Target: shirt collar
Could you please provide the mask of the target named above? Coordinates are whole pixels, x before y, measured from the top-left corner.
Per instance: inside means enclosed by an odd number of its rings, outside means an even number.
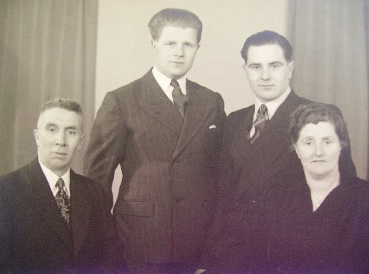
[[[268,116],[269,120],[271,119],[279,107],[286,99],[290,93],[291,92],[291,88],[289,86],[287,89],[282,95],[275,99],[271,101],[265,103],[261,102],[259,98],[256,97],[255,101],[255,105],[254,120],[256,119],[256,115],[258,110],[262,104],[266,105],[268,112]]]
[[[154,66],[152,70],[153,75],[159,85],[168,97],[168,98],[172,98],[172,97],[171,93],[173,88],[170,85],[170,83],[172,79],[169,78],[163,74]],[[182,93],[186,95],[186,76],[183,77],[177,80],[181,89]]]
[[[70,167],[64,175],[60,177],[57,175],[43,164],[42,164],[40,160],[39,161],[40,165],[43,172],[49,184],[50,188],[55,196],[58,191],[58,189],[56,185],[57,180],[60,178],[62,178],[65,184],[67,191],[67,193],[70,197]]]

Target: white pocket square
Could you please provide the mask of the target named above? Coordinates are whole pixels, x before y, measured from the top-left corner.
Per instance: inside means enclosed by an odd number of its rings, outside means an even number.
[[[215,129],[216,127],[216,125],[212,125],[208,128],[211,129]]]

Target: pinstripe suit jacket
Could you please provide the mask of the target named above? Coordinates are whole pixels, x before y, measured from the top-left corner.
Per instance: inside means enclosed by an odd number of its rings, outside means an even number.
[[[263,244],[264,239],[258,223],[265,196],[273,186],[270,183],[277,174],[287,172],[302,172],[301,163],[291,145],[289,133],[289,123],[291,114],[299,105],[310,104],[309,100],[299,97],[292,91],[276,112],[252,145],[248,141],[249,133],[252,127],[255,105],[234,112],[229,115],[225,127],[220,160],[219,183],[220,194],[218,207],[220,212],[213,228],[203,260],[203,266],[217,265],[222,268],[239,270],[244,267],[259,267],[262,263],[266,250]],[[355,175],[355,169],[349,149],[342,153],[340,169]]]
[[[225,116],[222,96],[191,81],[187,81],[187,94],[190,100],[187,105],[184,120],[157,83],[150,71],[140,79],[107,94],[97,114],[91,133],[90,141],[84,161],[85,175],[101,183],[113,202],[111,189],[115,168],[120,165],[123,175],[117,200],[114,209],[114,214],[121,237],[124,241],[126,258],[131,261],[158,263],[194,263],[201,253],[212,216],[211,212],[214,206],[215,192],[214,176],[216,171],[218,145]]]
[[[112,236],[111,240],[117,239],[112,229],[113,222],[112,217],[103,199],[104,193],[100,186],[89,179],[75,173],[71,169],[70,182],[72,214],[70,222],[71,226],[70,230],[62,219],[60,211],[44,174],[36,158],[28,165],[18,170],[0,177],[0,272],[14,271],[18,272],[47,271],[53,272],[58,271],[95,271],[107,260],[105,244],[111,246],[111,242],[108,243],[108,237]]]

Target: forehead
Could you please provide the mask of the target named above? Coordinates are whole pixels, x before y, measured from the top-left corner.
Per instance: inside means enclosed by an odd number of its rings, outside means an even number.
[[[68,110],[60,108],[52,108],[46,110],[40,114],[38,121],[38,126],[45,126],[49,124],[51,124],[62,127],[74,127],[80,129],[82,128],[82,119],[81,115],[73,111]]]
[[[305,125],[300,131],[300,138],[307,137],[307,136],[319,138],[330,137],[338,137],[336,133],[335,128],[333,124],[329,122],[320,122],[316,124],[310,123]]]
[[[248,63],[265,63],[278,62],[276,61],[282,62],[286,62],[286,59],[285,59],[283,50],[281,46],[277,44],[265,44],[267,45],[254,46],[250,46],[247,53],[247,57]]]
[[[185,28],[177,26],[172,26],[168,25],[163,27],[159,40],[190,40],[188,41],[197,43],[197,30],[193,28],[185,27]]]

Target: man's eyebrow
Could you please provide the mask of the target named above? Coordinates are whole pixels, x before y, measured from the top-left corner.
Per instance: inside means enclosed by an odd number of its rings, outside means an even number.
[[[46,127],[57,127],[57,125],[53,123],[49,123],[51,122],[47,123],[46,122]]]
[[[254,62],[249,64],[248,63],[248,67],[255,65],[261,65],[261,63],[258,63]]]
[[[65,130],[74,129],[79,129],[75,126],[69,126],[65,128]]]
[[[281,61],[273,61],[275,62],[270,62],[269,65],[279,64],[283,64],[282,63]]]

